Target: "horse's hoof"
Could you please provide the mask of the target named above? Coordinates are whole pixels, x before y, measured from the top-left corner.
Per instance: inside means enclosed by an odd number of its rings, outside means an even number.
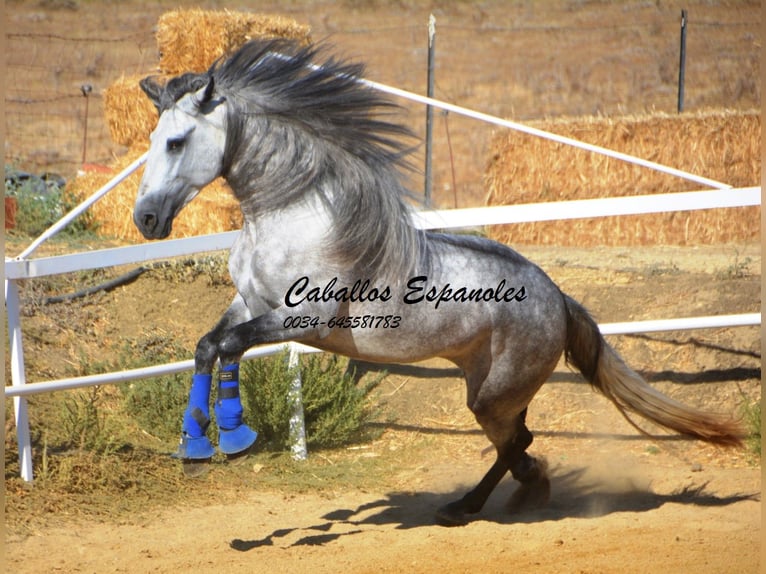
[[[197,478],[202,476],[207,473],[211,460],[212,459],[182,459],[182,467],[185,478]]]
[[[229,430],[223,429],[219,429],[219,442],[218,449],[228,457],[231,455],[238,456],[244,452],[248,452],[256,441],[258,434],[245,424],[240,424],[237,428]]]
[[[236,466],[242,465],[248,458],[252,450],[254,445],[251,446],[237,453],[226,453],[226,459],[229,464]]]
[[[537,480],[527,483],[522,483],[516,491],[511,496],[506,506],[509,513],[516,513],[533,510],[537,510],[546,506],[550,499],[550,491],[551,493],[550,481],[546,476]]]
[[[461,501],[456,501],[448,504],[437,510],[436,515],[437,525],[448,527],[465,526],[469,522],[465,514]]]
[[[206,436],[196,437],[190,437],[187,433],[183,432],[177,451],[170,456],[182,460],[198,460],[196,461],[209,460],[215,454],[215,450],[209,440]]]

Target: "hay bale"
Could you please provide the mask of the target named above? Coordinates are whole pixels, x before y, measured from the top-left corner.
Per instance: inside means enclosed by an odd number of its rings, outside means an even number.
[[[234,50],[249,40],[255,38],[284,38],[297,40],[304,43],[310,43],[310,30],[308,26],[298,24],[295,20],[285,17],[229,11],[210,11],[194,8],[177,10],[164,13],[159,19],[156,34],[160,57],[159,67],[162,73],[173,75],[189,72],[204,72],[218,58]]]
[[[104,116],[113,141],[122,146],[131,147],[138,145],[145,145],[149,140],[150,135],[157,125],[158,117],[157,109],[140,87],[139,82],[146,74],[141,75],[123,76],[105,89],[103,95]]]
[[[760,114],[755,112],[710,111],[683,115],[654,114],[643,116],[561,119],[536,122],[535,127],[695,173],[739,187],[760,185]],[[701,185],[603,156],[509,130],[497,136],[491,144],[491,159],[485,177],[488,206],[553,201],[668,193],[704,189]],[[490,227],[491,238],[510,244],[580,245],[708,244],[758,240],[760,232],[760,207],[741,208],[519,224]]]
[[[223,179],[219,178],[203,189],[200,193],[179,215],[173,223],[172,238],[186,237],[242,229],[242,215],[237,201]],[[98,227],[97,231],[100,235],[128,240],[133,242],[146,241],[133,224],[132,213],[143,169],[140,168],[93,206],[90,211]],[[146,151],[146,147],[134,147],[125,155],[117,159],[112,163],[110,172],[96,171],[87,172],[70,181],[67,186],[65,192],[80,201],[91,195]]]

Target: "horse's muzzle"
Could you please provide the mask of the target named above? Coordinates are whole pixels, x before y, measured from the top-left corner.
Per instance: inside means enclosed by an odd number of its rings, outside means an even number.
[[[134,224],[146,239],[163,239],[169,236],[172,226],[172,220],[166,217],[163,222],[162,218],[154,211],[147,211],[136,209],[133,215]]]

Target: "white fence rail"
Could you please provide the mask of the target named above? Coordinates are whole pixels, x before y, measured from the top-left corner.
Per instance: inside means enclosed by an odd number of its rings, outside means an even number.
[[[193,360],[119,372],[27,384],[25,376],[18,281],[76,271],[122,265],[227,249],[231,246],[238,232],[231,232],[50,257],[27,259],[31,253],[146,161],[144,155],[39,237],[17,257],[5,260],[5,296],[9,334],[12,385],[5,387],[5,396],[14,399],[21,477],[29,482],[33,479],[32,457],[26,397],[33,394],[105,384],[111,384],[192,370]],[[514,129],[668,173],[715,188],[715,190],[658,195],[612,198],[424,212],[416,213],[415,224],[424,229],[456,229],[498,224],[677,211],[761,205],[761,187],[731,189],[728,185],[651,162],[511,122],[373,82],[364,81],[377,89],[494,124]],[[760,325],[760,313],[605,324],[599,326],[605,334],[747,325]],[[246,358],[260,357],[280,352],[284,345],[270,345],[248,351]],[[317,350],[290,342],[291,361],[300,353]]]

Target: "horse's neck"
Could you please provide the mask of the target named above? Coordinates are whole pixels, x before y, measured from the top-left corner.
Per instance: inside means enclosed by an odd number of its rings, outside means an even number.
[[[317,280],[323,280],[338,274],[339,270],[332,260],[327,248],[328,234],[332,232],[331,221],[326,211],[303,203],[245,218],[244,226],[231,251],[229,262],[229,271],[239,293],[248,301],[265,300],[271,307],[279,302],[291,284],[302,275],[308,275]]]
[[[256,234],[259,246],[269,245],[274,249],[293,249],[299,245],[320,244],[328,239],[333,230],[333,219],[324,202],[317,195],[306,195],[303,199],[295,203],[280,208],[263,212],[258,210],[257,206],[243,205],[243,212],[245,219],[245,226],[252,233]]]
[[[263,149],[249,157],[250,165],[243,159],[235,163],[227,178],[239,201],[252,236],[257,235],[258,256],[268,255],[268,247],[280,252],[288,249],[293,253],[309,247],[314,261],[353,273],[358,268],[369,274],[389,273],[397,276],[406,275],[419,255],[420,249],[417,234],[410,226],[404,207],[387,197],[374,198],[369,194],[399,192],[399,187],[395,177],[384,168],[362,164],[359,158],[349,156],[329,157],[327,146],[308,146],[296,144],[292,151],[298,156],[289,161],[275,163],[273,136],[259,139]],[[337,196],[337,209],[333,208]],[[258,161],[267,163],[259,166]]]
[[[246,218],[254,219],[261,216],[263,212],[287,208],[299,202],[312,193],[311,187],[326,164],[326,159],[313,144],[310,138],[304,137],[292,127],[275,122],[267,122],[254,132],[257,123],[245,127],[241,133],[236,131],[227,145],[231,158],[227,163],[228,167],[225,176],[240,203]]]

